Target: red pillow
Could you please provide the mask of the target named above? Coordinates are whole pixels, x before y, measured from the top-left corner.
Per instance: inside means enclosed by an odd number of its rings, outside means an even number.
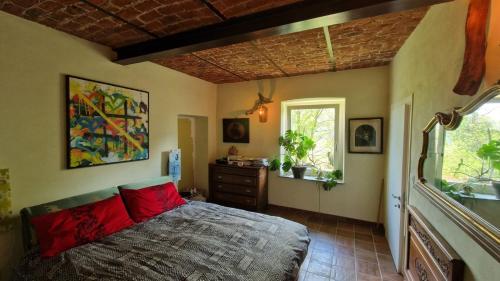
[[[97,240],[135,224],[130,218],[120,196],[116,195],[113,197],[97,202],[63,210],[57,212],[46,214],[32,218],[31,222],[35,229],[40,246],[41,257],[50,257],[55,256],[64,251],[77,246]]]
[[[178,194],[175,185],[171,182],[165,184],[148,187],[136,190],[132,189],[120,189],[121,194],[129,212],[131,218],[136,222],[142,222],[171,209],[185,204],[187,202]]]

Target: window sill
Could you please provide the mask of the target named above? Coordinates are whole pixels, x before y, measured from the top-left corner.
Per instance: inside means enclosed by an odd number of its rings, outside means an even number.
[[[304,178],[302,179],[297,179],[292,176],[294,175],[281,175],[280,173],[279,177],[284,178],[286,178],[296,180],[312,181],[315,182],[326,182],[326,180],[324,179],[318,179],[317,177],[311,176],[304,176]],[[337,183],[340,184],[344,184],[344,180],[337,180]]]

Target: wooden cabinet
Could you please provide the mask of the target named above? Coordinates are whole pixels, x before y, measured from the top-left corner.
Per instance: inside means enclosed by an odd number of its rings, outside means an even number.
[[[410,214],[409,218],[408,233],[409,237],[408,242],[408,254],[405,272],[406,278],[410,281],[459,281],[463,280],[464,263],[455,251],[451,247],[436,231],[415,208],[409,207]]]
[[[268,171],[267,167],[239,167],[230,165],[214,164],[209,164],[210,177],[209,192],[209,201],[218,204],[250,210],[258,211],[262,211],[267,208],[268,200]]]

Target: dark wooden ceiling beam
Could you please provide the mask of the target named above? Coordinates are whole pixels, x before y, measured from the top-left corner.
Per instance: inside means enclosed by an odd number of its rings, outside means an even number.
[[[439,3],[451,1],[451,0],[326,0],[306,0],[297,3],[260,12],[191,30],[115,49],[117,56],[116,62],[124,65],[146,61],[162,57],[178,55],[216,47],[249,41],[264,37],[292,33],[351,21],[355,19],[370,17],[387,13],[401,11]]]
[[[210,9],[212,13],[214,13],[217,17],[223,21],[227,20],[226,16],[221,13],[209,0],[198,0],[201,2],[209,9]]]

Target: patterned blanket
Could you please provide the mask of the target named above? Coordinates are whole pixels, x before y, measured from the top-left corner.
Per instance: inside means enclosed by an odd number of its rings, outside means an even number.
[[[36,249],[28,253],[22,260],[20,265],[15,269],[14,280],[135,280],[139,281],[154,280],[186,280],[190,281],[215,280],[257,280],[295,280],[299,267],[306,255],[309,242],[308,230],[305,226],[285,219],[201,202],[190,201],[185,205],[160,215],[151,220],[134,226],[100,240],[71,249],[56,257],[41,260]]]

